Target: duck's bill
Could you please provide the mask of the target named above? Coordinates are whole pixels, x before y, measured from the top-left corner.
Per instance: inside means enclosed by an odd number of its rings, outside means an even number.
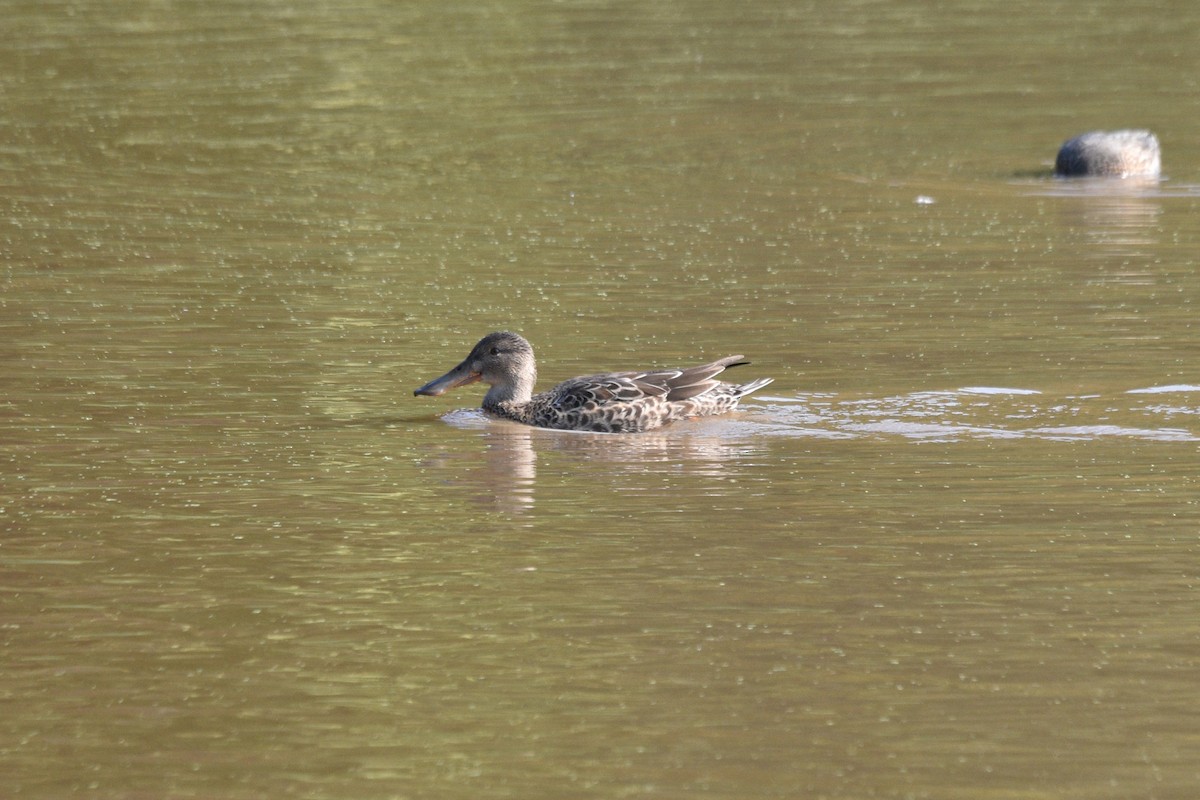
[[[413,391],[415,396],[438,396],[449,390],[476,382],[481,378],[480,373],[472,372],[467,368],[461,365],[446,374]]]

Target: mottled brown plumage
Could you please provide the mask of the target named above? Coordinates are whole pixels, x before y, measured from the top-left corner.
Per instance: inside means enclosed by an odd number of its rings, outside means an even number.
[[[677,419],[718,414],[733,410],[742,397],[773,382],[769,377],[738,385],[715,380],[727,368],[747,363],[740,354],[689,368],[608,373],[571,378],[535,396],[536,368],[532,347],[524,338],[512,332],[495,332],[480,341],[464,361],[443,376],[415,390],[414,394],[436,396],[450,389],[481,380],[491,385],[481,405],[485,410],[502,417],[534,426],[558,429],[609,432],[637,432],[655,429]]]

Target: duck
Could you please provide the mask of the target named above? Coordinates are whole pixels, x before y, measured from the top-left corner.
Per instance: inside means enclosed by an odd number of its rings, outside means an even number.
[[[774,378],[761,378],[739,385],[716,380],[725,369],[748,364],[743,355],[733,355],[700,365],[683,368],[602,373],[569,379],[544,392],[534,394],[537,372],[532,345],[521,335],[508,331],[491,332],[475,345],[468,356],[450,371],[413,391],[415,396],[439,396],[449,390],[481,381],[491,386],[482,400],[482,408],[491,414],[526,425],[549,429],[614,433],[633,433],[654,430],[677,420],[721,414],[734,410],[742,398],[770,384]]]
[[[1147,130],[1119,130],[1115,131],[1093,131],[1079,135],[1063,143],[1056,157],[1055,174],[1061,177],[1084,177],[1159,178],[1161,169],[1161,156],[1159,142],[1155,134]]]

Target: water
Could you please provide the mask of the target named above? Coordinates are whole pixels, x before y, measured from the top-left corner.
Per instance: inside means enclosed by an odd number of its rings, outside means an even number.
[[[1197,492],[1197,158],[1192,146],[1196,10],[1191,6],[852,3],[446,4],[106,4],[9,3],[0,73],[0,358],[0,559],[3,591],[0,750],[7,796],[52,798],[749,797],[1192,797],[1200,780],[1195,743]],[[436,400],[410,392],[459,361],[482,334],[517,328],[536,345],[543,385],[594,370],[676,365],[745,352],[744,378],[775,377],[736,414],[627,438],[533,430],[485,418],[476,386]],[[1084,129],[1150,127],[1163,140],[1165,181],[1157,184],[1065,183],[1048,177],[1057,144]]]

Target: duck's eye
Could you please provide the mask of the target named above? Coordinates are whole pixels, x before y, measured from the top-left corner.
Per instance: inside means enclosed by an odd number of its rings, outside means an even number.
[[[496,347],[492,347],[490,351],[490,354],[494,356],[499,354],[499,349]]]

